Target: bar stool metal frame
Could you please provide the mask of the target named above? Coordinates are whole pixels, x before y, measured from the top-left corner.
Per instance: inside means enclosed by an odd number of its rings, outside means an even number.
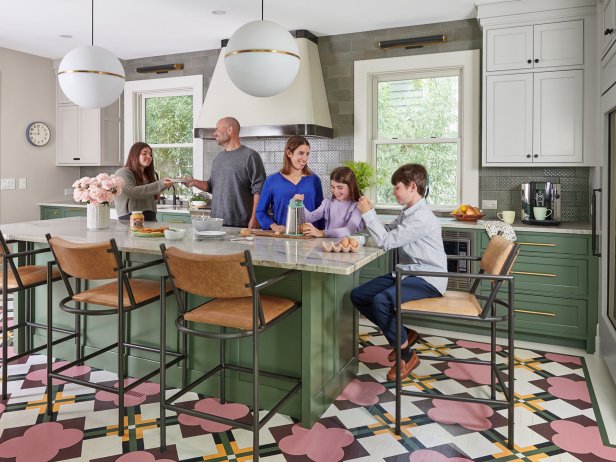
[[[34,288],[48,283],[48,277],[46,265],[35,265],[34,259],[36,255],[50,252],[50,249],[32,249],[29,243],[25,251],[12,252],[8,245],[19,241],[11,240],[6,240],[0,231],[0,253],[2,257],[2,284],[0,288],[2,295],[2,399],[6,400],[8,396],[8,364],[24,357],[46,349],[46,343],[37,347],[32,347],[32,332],[33,328],[47,329],[47,325],[36,322],[32,320],[33,313],[31,304],[32,296],[31,292]],[[24,292],[25,307],[24,320],[19,323],[8,327],[8,294],[14,294]],[[24,351],[8,358],[8,333],[21,328],[25,328]],[[53,331],[68,334],[62,341],[71,339],[76,337],[75,331],[54,326]],[[51,282],[60,280],[61,276],[57,270],[51,274]],[[25,259],[26,266],[19,266],[14,262],[19,259]]]
[[[509,274],[519,252],[519,244],[508,241],[500,235],[494,235],[490,241],[482,257],[464,256],[448,256],[448,259],[475,261],[480,261],[480,271],[476,273],[450,273],[404,270],[400,266],[396,266],[396,377],[395,434],[400,435],[401,415],[401,395],[407,396],[486,404],[498,408],[506,407],[508,411],[508,431],[507,446],[512,450],[514,443],[514,405],[515,401],[514,386],[514,277]],[[465,320],[490,325],[490,360],[466,359],[444,356],[416,355],[421,359],[432,361],[444,361],[489,366],[491,370],[490,398],[438,394],[402,389],[402,381],[400,371],[402,318],[425,317],[431,318]],[[422,276],[470,279],[474,281],[468,292],[456,291],[447,291],[443,297],[429,298],[401,303],[401,281],[404,276]],[[507,322],[507,365],[508,377],[507,382],[496,362],[496,323]],[[478,295],[477,291],[482,280],[490,282],[491,287],[488,295]],[[504,284],[506,284],[507,300],[499,299],[499,292]],[[497,380],[505,399],[496,399],[496,384]],[[501,307],[502,314],[497,312],[497,307]]]
[[[145,306],[171,293],[171,288],[167,287],[161,291],[158,281],[130,278],[134,272],[162,264],[164,260],[160,259],[130,267],[123,259],[114,238],[107,242],[93,244],[87,243],[75,243],[47,234],[46,237],[56,261],[48,264],[48,274],[56,263],[68,295],[59,302],[60,309],[75,316],[77,325],[76,359],[52,371],[52,346],[61,342],[52,340],[52,331],[48,329],[47,356],[47,414],[51,416],[52,406],[52,379],[54,378],[119,395],[118,435],[122,436],[124,432],[124,394],[160,373],[161,369],[165,369],[179,362],[182,358],[180,354],[171,350],[165,353],[174,357],[171,361],[160,363],[158,368],[126,386],[124,382],[127,377],[125,363],[127,350],[133,349],[160,354],[160,348],[125,341],[126,323],[124,317],[134,310]],[[80,316],[108,316],[117,315],[118,332],[118,341],[85,356],[80,353],[81,333],[79,321]],[[114,349],[117,348],[118,388],[91,382],[62,374],[64,371]],[[82,281],[87,280],[98,280],[111,279],[115,277],[116,281],[90,289],[82,290]],[[47,313],[50,326],[53,314],[52,302],[53,296],[52,285],[48,285],[48,298]],[[85,262],[89,258],[96,261],[96,268],[83,268]],[[114,291],[117,295],[116,303],[111,302],[108,295]],[[75,277],[75,288],[68,282],[71,276]],[[107,307],[90,309],[90,305]],[[81,260],[76,264],[71,258]],[[110,254],[112,261],[104,254]],[[64,253],[71,253],[69,257]]]
[[[181,390],[165,399],[166,377],[165,371],[161,373],[160,429],[161,433],[161,450],[166,450],[166,424],[165,411],[169,410],[253,431],[253,461],[259,461],[259,430],[301,387],[301,378],[274,372],[260,370],[259,362],[259,335],[300,308],[302,304],[292,300],[260,294],[261,290],[287,278],[299,271],[290,270],[257,284],[250,251],[229,255],[202,255],[192,254],[172,247],[168,249],[161,243],[161,250],[169,275],[161,277],[161,291],[168,278],[173,289],[178,305],[179,312],[175,324],[182,337],[181,345],[184,362]],[[225,370],[229,370],[252,374],[253,384],[252,423],[250,424],[174,405],[173,402],[219,372],[221,402],[225,403]],[[220,349],[219,364],[187,385],[187,334],[218,340]],[[267,415],[259,420],[259,376],[290,382],[293,386],[270,410]],[[225,363],[225,340],[252,337],[253,367],[248,367]],[[209,266],[215,266],[221,274],[237,266],[237,276],[234,280],[236,287],[222,287],[215,293],[204,293],[198,280],[207,278]],[[237,306],[248,301],[252,307],[242,312],[239,316],[250,314],[250,328],[246,329],[229,326],[234,322],[225,318],[227,300]],[[188,308],[188,293],[203,297],[214,298],[195,307]],[[188,322],[219,326],[220,332],[209,332],[188,326]],[[161,362],[163,362],[166,345],[166,330],[161,328]],[[161,297],[161,326],[166,325],[166,301]],[[189,320],[192,312],[198,312],[211,319]],[[181,274],[174,274],[174,268],[182,267]],[[270,307],[276,303],[280,304],[278,312]]]

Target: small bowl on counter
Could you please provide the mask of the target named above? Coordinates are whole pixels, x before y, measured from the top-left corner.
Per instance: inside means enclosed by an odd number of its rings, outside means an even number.
[[[164,235],[166,239],[171,240],[180,240],[184,238],[186,234],[187,230],[186,229],[172,228],[168,228],[164,230]]]

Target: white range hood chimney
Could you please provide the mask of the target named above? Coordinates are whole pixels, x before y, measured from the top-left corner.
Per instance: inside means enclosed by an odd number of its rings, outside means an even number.
[[[307,136],[334,137],[317,45],[317,37],[305,30],[294,31],[300,54],[300,66],[297,77],[291,86],[280,94],[270,97],[254,97],[244,93],[233,84],[227,74],[224,61],[226,46],[222,48],[203,104],[203,108],[194,131],[195,138],[213,139],[216,122],[221,118],[229,116],[237,118],[241,126],[240,137],[266,137],[300,135]]]

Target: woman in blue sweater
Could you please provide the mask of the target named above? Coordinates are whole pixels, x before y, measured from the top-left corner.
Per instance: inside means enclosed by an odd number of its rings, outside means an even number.
[[[289,138],[285,146],[283,166],[280,171],[266,178],[257,207],[256,216],[262,228],[266,230],[270,229],[279,232],[285,232],[287,210],[290,200],[297,194],[304,194],[304,206],[310,211],[314,210],[319,207],[323,199],[322,188],[320,178],[307,167],[310,151],[310,145],[307,139],[301,136],[294,136]]]

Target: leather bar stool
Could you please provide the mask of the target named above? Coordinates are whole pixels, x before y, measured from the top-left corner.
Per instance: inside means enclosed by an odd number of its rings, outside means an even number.
[[[52,332],[48,329],[47,358],[48,392],[47,411],[50,415],[52,408],[52,377],[96,389],[118,394],[119,398],[119,435],[123,436],[124,426],[124,396],[131,390],[160,373],[161,368],[169,367],[181,360],[180,354],[170,351],[166,354],[174,356],[173,361],[160,363],[159,367],[128,385],[124,383],[127,376],[125,365],[126,353],[132,349],[160,354],[159,348],[127,341],[127,317],[136,309],[155,309],[156,305],[151,305],[163,294],[163,298],[172,291],[170,285],[161,290],[159,281],[132,277],[132,273],[161,264],[163,260],[159,259],[146,263],[128,267],[124,262],[114,239],[101,243],[76,243],[46,234],[47,239],[65,285],[68,296],[59,301],[60,309],[76,316],[113,316],[117,323],[117,330],[110,328],[109,337],[117,336],[113,343],[83,357],[78,352],[76,360],[52,371],[53,345],[59,342],[52,340]],[[117,357],[118,388],[91,382],[61,374],[66,370],[114,349]],[[53,314],[52,299],[52,286],[48,285],[48,320],[51,324]],[[114,280],[92,288],[82,289],[83,281]],[[75,278],[74,286],[68,281],[71,276]],[[78,345],[81,341],[81,335],[78,335]]]
[[[183,376],[183,388],[170,397],[165,399],[166,374],[161,372],[161,449],[166,450],[166,426],[165,411],[170,410],[253,431],[253,460],[259,460],[259,429],[301,388],[301,378],[261,369],[259,363],[259,337],[267,330],[300,308],[300,303],[286,298],[262,294],[261,290],[294,274],[295,270],[288,271],[260,283],[256,281],[250,251],[227,255],[206,255],[189,253],[173,247],[167,249],[163,243],[161,249],[179,310],[175,325],[183,338],[181,344],[185,354],[183,371],[187,370],[186,336],[191,335],[217,340],[219,351],[219,364],[187,385]],[[220,384],[221,402],[225,402],[226,370],[252,374],[252,420],[250,424],[172,404],[179,398],[207,379],[218,374]],[[271,408],[267,415],[259,420],[259,376],[290,383],[289,388]],[[243,337],[252,337],[252,367],[226,363],[225,342]],[[166,326],[166,306],[164,296],[161,300],[161,325]],[[161,351],[166,347],[165,329],[161,329]],[[188,298],[197,299],[196,306],[188,306]],[[166,359],[161,352],[161,363]],[[207,330],[209,325],[216,328]],[[188,293],[197,297],[187,297]],[[210,300],[203,302],[204,297]]]
[[[2,258],[2,267],[0,291],[2,295],[2,399],[6,400],[8,396],[7,388],[8,384],[8,364],[21,358],[45,350],[46,344],[33,348],[31,344],[33,328],[47,329],[47,325],[35,322],[32,318],[32,289],[49,283],[46,265],[36,265],[32,264],[36,255],[49,252],[51,249],[34,249],[18,252],[12,252],[8,244],[14,243],[16,241],[6,241],[4,237],[0,231],[0,254]],[[9,327],[8,323],[8,294],[23,293],[25,300],[25,310],[23,319]],[[8,333],[24,327],[25,341],[25,349],[21,352],[8,358]],[[64,341],[75,337],[74,331],[61,328],[53,328],[54,331],[68,334]],[[50,276],[52,282],[60,279],[60,272],[54,269]],[[19,267],[19,259],[24,259],[26,264]]]
[[[404,270],[396,267],[396,314],[397,320],[396,365],[396,399],[395,434],[400,435],[401,407],[401,395],[486,404],[493,408],[507,408],[508,430],[507,445],[511,450],[514,446],[514,406],[515,402],[514,383],[514,277],[509,275],[511,269],[519,252],[519,244],[511,242],[499,235],[494,235],[490,241],[482,257],[462,256],[447,257],[459,260],[480,261],[480,270],[476,273],[446,273]],[[400,369],[401,359],[400,345],[401,341],[402,319],[425,316],[440,320],[445,319],[464,320],[490,326],[490,360],[456,358],[451,356],[417,355],[421,359],[489,366],[491,371],[490,396],[470,396],[448,395],[402,389]],[[458,291],[447,291],[443,297],[428,298],[401,303],[400,291],[402,277],[406,275],[470,279],[474,282],[468,292]],[[497,362],[496,326],[499,322],[506,324],[507,345],[502,354],[507,357],[507,376],[506,380]],[[496,399],[497,381],[504,399]],[[487,282],[479,292],[481,281]]]

